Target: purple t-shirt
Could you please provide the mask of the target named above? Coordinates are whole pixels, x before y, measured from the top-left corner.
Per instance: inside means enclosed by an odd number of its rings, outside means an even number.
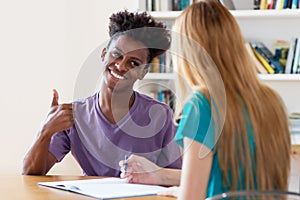
[[[73,104],[75,119],[75,124],[68,130],[54,134],[52,137],[49,150],[56,158],[59,163],[68,152],[71,152],[81,167],[84,175],[111,176],[119,176],[119,161],[124,159],[125,155],[135,154],[143,156],[162,167],[177,168],[181,168],[181,157],[179,148],[175,143],[173,139],[175,135],[176,128],[172,122],[173,112],[167,105],[145,95],[135,92],[135,100],[128,114],[124,117],[116,124],[111,123],[101,112],[98,101],[98,93],[85,99],[76,101]]]

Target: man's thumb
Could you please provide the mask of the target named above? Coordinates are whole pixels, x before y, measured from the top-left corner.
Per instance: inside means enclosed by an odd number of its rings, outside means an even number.
[[[58,100],[59,96],[57,90],[55,89],[53,89],[53,97],[51,105],[51,107],[54,106],[58,105]]]

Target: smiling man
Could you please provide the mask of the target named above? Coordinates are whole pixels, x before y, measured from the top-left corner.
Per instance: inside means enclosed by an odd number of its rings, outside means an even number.
[[[159,102],[154,99],[133,90],[133,86],[136,81],[144,78],[148,71],[148,65],[154,57],[158,56],[165,52],[170,46],[170,34],[162,23],[156,21],[146,13],[131,13],[125,10],[114,14],[110,17],[109,32],[111,37],[107,47],[102,50],[101,56],[105,69],[102,75],[101,90],[89,97],[69,104],[58,104],[58,92],[53,90],[53,99],[49,113],[34,143],[25,156],[23,166],[23,174],[32,174],[45,175],[52,167],[56,163],[61,161],[70,151],[81,167],[84,175],[115,176],[120,176],[119,163],[125,155],[136,154],[147,158],[161,167],[181,168],[181,158],[179,148],[174,142],[175,127],[173,123],[173,112],[167,105]]]

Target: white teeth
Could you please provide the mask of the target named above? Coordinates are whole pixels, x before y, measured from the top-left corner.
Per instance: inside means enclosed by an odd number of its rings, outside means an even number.
[[[119,75],[112,71],[111,72],[112,76],[118,79],[124,80],[126,78],[124,77]]]

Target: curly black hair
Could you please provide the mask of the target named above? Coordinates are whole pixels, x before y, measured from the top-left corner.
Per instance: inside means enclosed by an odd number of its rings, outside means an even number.
[[[166,50],[170,48],[171,37],[170,32],[162,22],[157,21],[146,12],[138,13],[129,12],[126,10],[124,10],[111,15],[110,19],[109,28],[109,34],[112,41],[116,37],[122,35],[126,35],[130,37],[143,43],[149,50],[149,62],[151,62],[153,58],[164,53]]]

